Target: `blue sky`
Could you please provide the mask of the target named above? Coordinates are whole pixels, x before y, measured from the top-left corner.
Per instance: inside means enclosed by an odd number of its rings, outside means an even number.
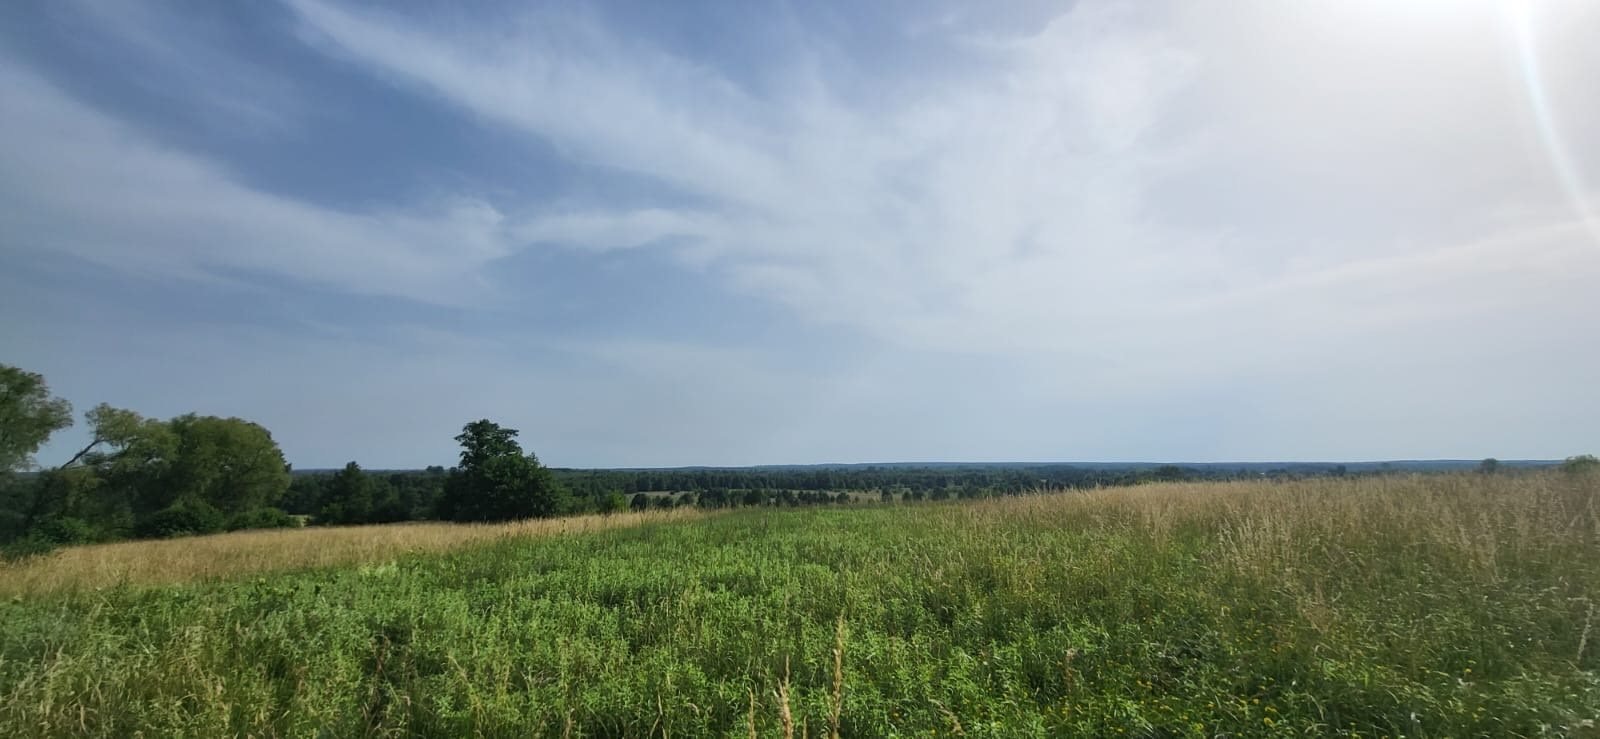
[[[549,465],[609,466],[947,460],[1222,460],[1552,457],[1599,450],[1600,181],[1598,5],[1580,0],[980,3],[348,3],[317,0],[240,3],[64,1],[0,5],[0,361],[39,371],[82,411],[101,401],[163,417],[185,412],[241,416],[267,425],[296,467],[448,465],[459,426],[482,416],[512,425]],[[81,423],[38,455],[48,465],[82,437]]]

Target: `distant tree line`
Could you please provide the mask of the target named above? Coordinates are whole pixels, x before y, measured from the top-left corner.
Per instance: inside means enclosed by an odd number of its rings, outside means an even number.
[[[90,432],[88,442],[58,465],[41,467],[33,457],[53,433],[74,424],[71,404],[51,394],[43,376],[0,364],[0,542],[10,554],[41,552],[60,545],[143,537],[166,537],[243,529],[314,525],[356,525],[420,520],[487,521],[679,507],[799,506],[867,502],[890,503],[968,499],[1036,491],[1134,485],[1147,482],[1352,474],[1344,465],[1301,465],[1270,468],[1166,465],[1136,468],[1065,465],[991,465],[714,468],[619,470],[550,469],[519,446],[518,431],[484,419],[466,424],[455,438],[462,448],[455,466],[371,473],[353,461],[338,471],[292,472],[270,432],[247,420],[186,414],[162,421],[101,403],[83,415]],[[1600,462],[1586,455],[1569,459],[1562,467],[1572,474],[1593,474]],[[1505,465],[1490,458],[1477,467],[1484,474],[1504,474]],[[1385,474],[1395,470],[1381,465],[1354,474]]]

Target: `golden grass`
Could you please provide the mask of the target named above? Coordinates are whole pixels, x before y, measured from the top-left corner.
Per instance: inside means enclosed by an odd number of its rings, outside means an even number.
[[[1046,494],[990,499],[947,510],[964,527],[978,531],[1011,519],[1040,526],[1108,530],[1145,535],[1157,549],[1165,546],[1180,527],[1200,531],[1217,543],[1224,564],[1265,575],[1318,558],[1347,556],[1351,547],[1363,544],[1425,546],[1462,563],[1480,581],[1493,582],[1501,578],[1503,569],[1557,548],[1600,554],[1600,475],[1539,472],[1514,475],[1445,474],[1310,479],[1299,481],[1259,481],[1152,484],[1130,488],[1105,488],[1078,494]]]
[[[1264,574],[1319,558],[1347,556],[1347,545],[1375,538],[1433,544],[1467,564],[1479,580],[1493,582],[1506,566],[1549,546],[1573,546],[1600,554],[1600,476],[1551,473],[1496,476],[1461,474],[1271,481],[1175,483],[998,498],[938,506],[955,536],[981,536],[992,526],[1024,521],[1040,527],[1115,530],[1143,535],[1159,550],[1182,528],[1199,529],[1217,542],[1223,565]],[[696,508],[486,524],[419,523],[244,532],[160,541],[133,541],[68,548],[46,556],[0,564],[0,597],[28,596],[122,585],[160,585],[242,577],[278,571],[385,562],[406,554],[444,552],[505,538],[550,536],[698,519],[708,515]]]
[[[13,562],[0,562],[0,597],[21,597],[122,585],[162,585],[242,577],[272,572],[389,561],[407,554],[444,552],[502,539],[555,536],[697,519],[707,515],[695,508],[580,516],[489,524],[420,523],[248,531],[166,540],[129,541],[67,548],[47,555]]]

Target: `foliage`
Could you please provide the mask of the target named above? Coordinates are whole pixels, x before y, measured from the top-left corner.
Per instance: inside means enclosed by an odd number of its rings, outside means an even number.
[[[484,418],[465,425],[461,434],[454,438],[463,447],[460,453],[459,468],[463,470],[471,470],[479,468],[495,459],[521,455],[522,451],[515,438],[520,432],[515,429],[505,428]]]
[[[293,475],[288,490],[280,501],[279,507],[292,514],[313,516],[319,523],[359,524],[434,519],[439,517],[438,509],[447,476],[442,468],[435,467],[419,472],[396,472],[380,475],[361,471],[364,482],[353,488],[344,471],[329,473],[301,473]]]
[[[163,493],[172,500],[189,495],[206,502],[225,512],[237,512],[275,504],[288,486],[288,469],[280,449],[267,430],[260,425],[240,419],[187,414],[173,419],[167,424],[177,442],[177,454],[171,459],[163,477]]]
[[[1567,458],[1561,466],[1562,470],[1570,474],[1589,474],[1600,473],[1600,458],[1586,454]]]
[[[515,439],[518,430],[505,428],[485,419],[467,424],[456,439],[462,446],[460,465],[447,479],[440,511],[445,517],[457,521],[498,521],[551,516],[563,509],[566,492],[533,454],[524,454]]]
[[[225,521],[224,514],[214,506],[204,501],[192,499],[183,499],[164,509],[146,517],[139,522],[138,535],[145,537],[160,538],[215,533],[223,530]]]
[[[376,483],[352,460],[329,481],[326,497],[316,518],[317,523],[334,524],[351,524],[366,523],[371,520]]]
[[[856,506],[804,510],[746,509],[692,521],[541,539],[505,539],[455,554],[377,559],[366,565],[170,587],[85,590],[0,603],[0,735],[76,735],[774,736],[785,729],[838,736],[1578,736],[1600,707],[1600,654],[1593,632],[1600,581],[1600,490],[1592,479],[1543,474],[1328,479],[1296,483],[1181,484],[914,506]],[[310,531],[263,534],[298,542]]]
[[[63,516],[50,519],[34,527],[33,533],[36,537],[59,546],[87,543],[95,540],[96,533],[93,527],[81,519]]]
[[[227,516],[262,509],[279,500],[288,485],[287,467],[278,446],[263,427],[245,420],[188,414],[165,421],[146,418],[135,412],[101,403],[85,414],[91,439],[62,465],[25,479],[0,482],[0,542],[23,537],[58,544],[115,539],[131,535],[165,536],[216,531]]]
[[[0,476],[31,467],[33,461],[32,456],[54,432],[72,425],[71,406],[66,400],[53,397],[42,375],[6,365],[0,365]]]
[[[0,559],[8,561],[23,561],[48,554],[54,551],[60,546],[56,543],[38,535],[30,534],[11,541],[0,547]]]
[[[630,506],[630,502],[622,493],[615,491],[606,494],[600,503],[599,508],[600,512],[605,513],[619,513],[628,510]]]
[[[235,514],[228,519],[224,527],[228,531],[235,531],[252,529],[297,528],[299,524],[296,519],[283,511],[275,508],[260,508]]]

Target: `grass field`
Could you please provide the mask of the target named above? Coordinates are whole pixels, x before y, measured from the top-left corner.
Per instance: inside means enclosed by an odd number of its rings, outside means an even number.
[[[448,545],[349,547],[331,560],[291,552],[336,541],[314,531],[240,535],[67,552],[0,571],[0,736],[434,735],[439,736],[1364,736],[1593,736],[1600,709],[1600,478],[1552,473],[1503,477],[1470,475],[1160,486],[955,503],[745,511],[515,536],[463,534],[414,526]],[[162,563],[225,558],[233,545],[257,552],[214,567]],[[414,527],[380,527],[371,535],[390,538]],[[345,528],[334,535],[359,542],[365,531]]]

